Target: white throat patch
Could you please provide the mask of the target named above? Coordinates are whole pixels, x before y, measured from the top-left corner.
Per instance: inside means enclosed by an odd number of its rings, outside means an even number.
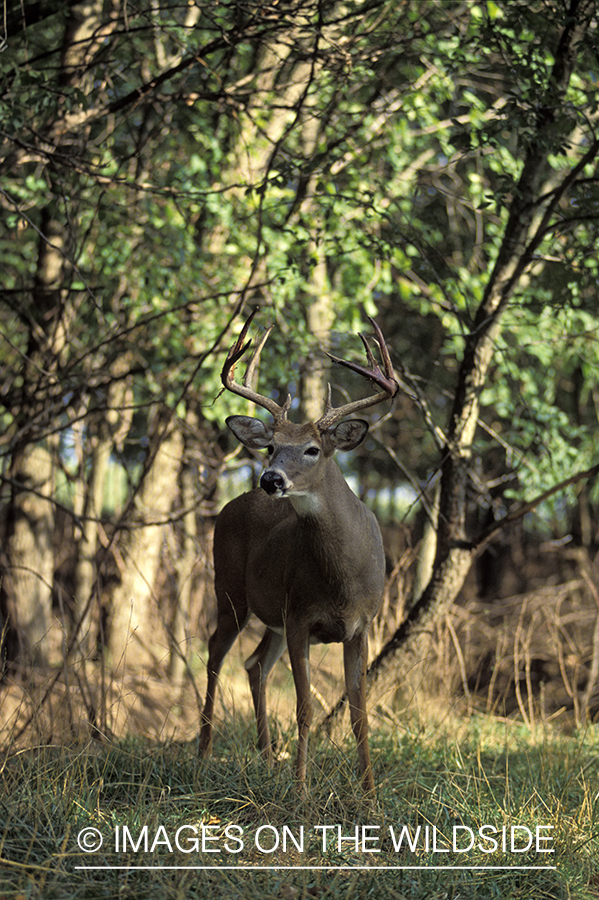
[[[321,502],[316,494],[306,492],[301,494],[288,494],[287,496],[296,512],[300,516],[317,515],[321,509]]]

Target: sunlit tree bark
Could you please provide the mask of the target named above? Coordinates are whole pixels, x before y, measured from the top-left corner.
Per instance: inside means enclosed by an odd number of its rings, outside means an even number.
[[[160,608],[160,599],[154,591],[167,527],[173,506],[178,497],[178,474],[182,463],[183,441],[180,431],[171,425],[170,416],[157,415],[148,436],[149,449],[143,474],[133,501],[134,513],[127,518],[126,532],[118,547],[123,560],[120,583],[112,594],[109,650],[114,665],[140,668],[169,659],[164,611]]]

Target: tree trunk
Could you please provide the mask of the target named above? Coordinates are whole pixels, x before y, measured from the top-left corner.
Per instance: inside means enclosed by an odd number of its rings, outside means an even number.
[[[57,646],[61,640],[50,639],[51,633],[56,637],[52,613],[52,590],[54,571],[53,537],[54,531],[54,508],[52,500],[54,473],[54,463],[51,451],[40,445],[28,445],[20,456],[13,460],[13,485],[9,516],[9,531],[7,543],[8,569],[5,585],[8,598],[9,619],[16,628],[19,646],[19,659],[25,663],[44,664],[55,661]]]
[[[445,446],[442,453],[437,551],[430,582],[401,625],[372,663],[368,675],[368,684],[384,691],[401,682],[416,664],[426,659],[434,626],[449,609],[462,587],[471,565],[478,545],[476,540],[469,540],[466,532],[467,490],[473,442],[479,415],[480,395],[485,383],[505,311],[545,234],[553,213],[572,182],[572,175],[599,155],[599,141],[590,146],[582,160],[549,192],[544,184],[551,170],[548,161],[555,136],[556,121],[575,65],[577,47],[589,25],[596,0],[572,0],[556,52],[555,62],[537,116],[535,133],[530,139],[499,252],[483,297],[466,339],[464,356],[459,372]],[[343,697],[324,720],[329,725],[344,705]]]
[[[83,655],[94,651],[99,630],[101,611],[101,602],[96,569],[96,559],[99,545],[98,522],[102,513],[106,480],[112,451],[115,446],[122,450],[122,443],[129,431],[133,415],[133,403],[132,390],[128,380],[122,378],[130,361],[119,358],[111,368],[111,375],[116,378],[107,389],[106,412],[95,414],[93,424],[88,421],[83,431],[89,432],[89,443],[82,437],[81,457],[79,461],[79,498],[74,510],[82,522],[80,535],[77,541],[77,558],[75,566],[75,586],[74,597],[76,644]],[[88,460],[89,452],[89,478],[85,479]]]
[[[153,427],[149,442],[149,455],[139,488],[133,501],[134,511],[119,550],[124,561],[121,584],[113,592],[109,647],[112,666],[145,667],[161,660],[167,653],[168,640],[164,623],[154,591],[164,540],[164,531],[178,493],[178,478],[183,448],[181,432],[170,424],[159,420]]]
[[[334,307],[327,272],[326,258],[319,248],[314,248],[318,254],[318,261],[312,272],[312,288],[314,299],[307,307],[307,323],[311,334],[318,342],[319,347],[329,349],[331,330],[334,319]],[[302,421],[316,421],[322,413],[326,397],[328,364],[322,353],[308,352],[300,373],[300,395],[301,405],[300,412]]]
[[[192,468],[185,462],[180,470],[180,484],[181,504],[185,511],[181,523],[182,531],[180,545],[177,549],[178,556],[175,562],[176,582],[177,580],[176,604],[171,624],[171,647],[168,671],[169,676],[176,687],[181,690],[187,670],[187,644],[190,634],[190,613],[193,585],[193,576],[198,554],[197,547],[197,526],[195,504],[197,493]]]
[[[33,423],[45,421],[44,411],[48,398],[53,395],[52,375],[56,371],[65,343],[66,332],[62,290],[64,231],[53,219],[51,210],[46,209],[42,216],[36,274],[30,309],[24,311],[23,317],[29,327],[29,345],[22,371],[22,385],[19,409],[21,438],[12,456],[10,471],[13,486],[8,514],[9,525],[6,548],[8,572],[7,589],[7,604],[13,624],[16,628],[22,661],[44,664],[54,657],[48,638],[52,619],[52,591],[54,568],[53,536],[54,532],[54,511],[52,503],[54,488],[55,436],[38,443],[32,431]]]
[[[21,438],[12,458],[10,470],[13,488],[8,516],[9,527],[6,550],[9,574],[7,581],[7,602],[17,629],[21,648],[27,659],[45,663],[55,656],[48,639],[52,618],[52,604],[54,516],[52,502],[54,487],[54,462],[57,451],[57,437],[51,437],[42,444],[34,431],[35,425],[46,420],[50,403],[61,403],[57,396],[59,380],[56,376],[67,341],[73,312],[65,285],[69,245],[74,237],[62,223],[57,212],[57,204],[53,201],[41,211],[38,256],[30,306],[22,310],[22,319],[29,332],[29,344],[22,371],[22,385],[19,414]],[[93,0],[89,4],[71,6],[66,22],[61,55],[59,81],[63,85],[71,85],[80,80],[87,54],[98,47],[85,42],[101,20],[101,0]],[[48,168],[48,176],[51,181],[57,176],[54,169]],[[55,194],[60,197],[61,187],[57,187]]]
[[[96,641],[96,624],[98,620],[100,598],[97,590],[96,557],[98,546],[98,520],[102,511],[104,489],[112,445],[112,441],[106,434],[101,426],[93,439],[89,462],[90,472],[81,518],[82,524],[80,537],[77,542],[77,559],[75,567],[75,585],[74,604],[76,619],[77,645],[84,656],[93,651]]]

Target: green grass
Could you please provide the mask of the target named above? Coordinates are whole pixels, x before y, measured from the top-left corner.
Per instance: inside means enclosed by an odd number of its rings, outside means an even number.
[[[3,761],[0,809],[0,898],[33,898],[239,898],[403,898],[590,898],[599,896],[598,826],[599,742],[594,729],[568,737],[546,726],[532,733],[520,725],[481,717],[436,723],[430,718],[393,725],[379,722],[371,737],[378,797],[370,804],[363,800],[355,770],[355,749],[349,737],[337,745],[323,736],[312,741],[307,798],[300,800],[291,775],[295,733],[281,735],[280,761],[270,769],[255,753],[252,722],[244,720],[217,736],[213,758],[198,762],[192,745],[162,745],[132,738],[110,746],[94,744],[78,749],[47,746],[8,754]],[[518,844],[539,825],[552,853],[502,851],[501,828],[517,827]],[[102,835],[103,847],[85,854],[78,846],[77,835],[90,826]],[[307,869],[233,870],[169,869],[165,866],[303,866]],[[420,825],[418,847],[394,850],[390,827],[398,835],[405,824],[413,841]],[[468,845],[471,829],[478,839],[469,852],[432,852],[433,825],[438,848],[445,849],[456,832],[459,848]],[[482,825],[500,832],[497,852],[485,853],[493,845],[477,837]],[[201,833],[205,825],[205,852],[184,841]],[[353,836],[357,825],[360,841],[337,841],[338,826],[343,836]],[[322,847],[322,826],[331,826],[327,848]],[[556,866],[527,872],[514,866]],[[486,867],[476,871],[449,868],[456,865]],[[291,838],[299,842],[303,827],[304,845],[300,852]],[[416,867],[382,871],[373,866]],[[345,867],[323,871],[314,866]],[[276,837],[280,847],[270,853]],[[429,850],[424,846],[428,826]]]

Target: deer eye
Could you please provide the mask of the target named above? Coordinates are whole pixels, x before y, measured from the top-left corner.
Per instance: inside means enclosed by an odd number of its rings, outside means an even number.
[[[320,453],[320,449],[317,447],[313,446],[306,449],[305,454],[306,455],[312,456],[316,456]]]
[[[266,447],[267,453],[269,456],[273,454],[274,452],[274,447],[273,445],[269,445]]]

